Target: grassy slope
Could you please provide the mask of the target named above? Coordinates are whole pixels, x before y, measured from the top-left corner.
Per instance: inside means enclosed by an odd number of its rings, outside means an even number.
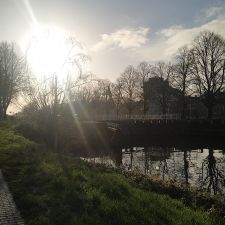
[[[211,224],[208,214],[187,208],[180,202],[172,199],[165,195],[161,195],[145,191],[133,185],[131,180],[110,170],[89,164],[78,159],[66,159],[66,164],[71,176],[68,180],[55,154],[38,151],[35,145],[21,136],[14,133],[8,129],[2,129],[0,124],[0,164],[21,213],[28,225],[46,225],[44,224],[65,225],[79,224],[86,225],[98,225],[147,224],[188,224]]]

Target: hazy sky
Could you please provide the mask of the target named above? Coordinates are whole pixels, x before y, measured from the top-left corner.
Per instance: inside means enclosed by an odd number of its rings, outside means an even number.
[[[78,39],[86,48],[92,59],[90,67],[93,72],[98,76],[103,78],[115,79],[124,69],[129,64],[137,65],[140,61],[147,60],[145,61],[168,60],[176,52],[177,48],[189,43],[198,32],[207,28],[221,34],[225,38],[225,1],[219,0],[135,0],[29,0],[0,0],[0,40],[13,40],[17,42],[21,45],[24,44],[25,36],[29,33],[35,18],[39,24],[48,25],[53,25],[70,33]]]

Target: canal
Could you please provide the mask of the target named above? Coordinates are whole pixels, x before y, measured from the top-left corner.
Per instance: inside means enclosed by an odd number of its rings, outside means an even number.
[[[156,146],[138,147],[136,146],[122,147],[113,151],[104,151],[88,155],[81,157],[88,161],[104,164],[114,167],[120,167],[129,171],[136,171],[140,173],[146,174],[154,179],[178,183],[180,185],[192,187],[200,191],[206,191],[215,194],[225,195],[225,151],[223,147],[217,148],[209,147],[211,148],[180,148],[168,146],[160,146]]]

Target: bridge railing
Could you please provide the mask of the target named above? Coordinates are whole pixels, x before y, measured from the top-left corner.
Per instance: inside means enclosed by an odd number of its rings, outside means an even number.
[[[176,120],[180,119],[180,115],[178,114],[173,114],[155,115],[149,115],[151,114],[145,115],[138,114],[136,115],[131,115],[125,114],[123,115],[97,115],[93,116],[93,120],[100,121],[107,121],[124,120]]]

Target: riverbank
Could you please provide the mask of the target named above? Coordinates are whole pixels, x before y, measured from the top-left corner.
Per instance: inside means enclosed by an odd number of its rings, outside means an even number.
[[[212,214],[201,211],[198,207],[194,208],[186,207],[184,203],[161,193],[156,193],[150,181],[145,184],[133,176],[129,176],[118,171],[98,165],[88,163],[73,157],[64,157],[63,159],[56,154],[49,151],[43,146],[38,145],[17,134],[12,130],[11,125],[0,125],[0,164],[4,175],[18,207],[27,225],[43,225],[47,224],[70,225],[74,224],[81,225],[89,225],[133,224],[161,224],[212,224],[213,221],[218,224],[218,220]]]

